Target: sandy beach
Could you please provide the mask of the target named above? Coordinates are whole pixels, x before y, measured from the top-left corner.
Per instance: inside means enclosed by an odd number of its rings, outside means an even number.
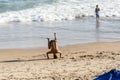
[[[104,1],[100,0],[0,0],[0,57],[0,80],[93,80],[99,75],[109,71],[112,69],[120,69],[120,0],[108,0]],[[49,50],[47,49],[48,43],[47,37],[51,40],[55,39],[54,38],[54,34],[56,32],[57,42],[62,53],[62,58],[59,58],[59,54],[57,54],[58,59],[53,59],[53,55],[51,54],[49,59],[47,59],[46,54]],[[100,16],[99,21],[96,21],[96,16],[95,9],[96,5],[99,5],[100,11]]]
[[[101,42],[99,43],[90,43],[73,45],[61,47],[60,48],[63,54],[62,55],[63,58],[53,59],[51,58],[53,57],[51,54],[49,61],[47,58],[46,60],[46,55],[45,55],[48,50],[47,48],[42,48],[24,49],[1,49],[0,52],[0,80],[92,80],[97,76],[112,69],[120,69],[120,42]]]

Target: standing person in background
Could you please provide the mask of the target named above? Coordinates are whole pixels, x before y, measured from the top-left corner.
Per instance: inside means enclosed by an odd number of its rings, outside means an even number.
[[[100,18],[99,13],[100,9],[97,4],[95,9],[96,19],[96,28],[100,27],[99,26],[99,16]]]
[[[95,9],[96,17],[97,18],[99,18],[99,13],[100,9],[97,4]]]

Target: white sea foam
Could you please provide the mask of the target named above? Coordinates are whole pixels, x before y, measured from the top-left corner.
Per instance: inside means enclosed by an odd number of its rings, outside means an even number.
[[[82,17],[95,17],[94,9],[95,9],[96,4],[98,4],[101,10],[100,12],[100,16],[103,17],[120,17],[120,0],[105,0],[107,1],[99,0],[101,1],[95,0],[59,0],[54,3],[50,4],[41,4],[37,5],[33,8],[19,11],[14,11],[2,13],[0,15],[0,21],[1,23],[12,22],[24,22],[41,21],[56,21],[67,20],[71,20]]]

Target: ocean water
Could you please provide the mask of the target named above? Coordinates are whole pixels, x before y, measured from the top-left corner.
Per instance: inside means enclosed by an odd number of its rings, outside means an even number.
[[[100,20],[99,24],[96,23],[96,19],[94,18],[83,18],[81,19],[68,21],[56,22],[41,22],[23,23],[13,23],[1,24],[0,27],[0,49],[4,49],[19,48],[31,48],[42,47],[46,47],[47,49],[47,38],[53,39],[53,35],[55,31],[57,34],[57,39],[59,46],[63,46],[70,45],[79,44],[95,42],[105,42],[120,41],[120,19],[116,19],[111,18],[105,19],[100,19]]]
[[[103,17],[120,17],[120,0],[104,0],[106,1],[100,0],[0,0],[0,23],[13,22],[28,22],[39,21],[37,22],[46,21],[58,21],[69,20],[73,20],[77,18],[86,17],[95,17],[94,9],[97,4],[99,5],[101,9],[100,16]]]
[[[120,0],[105,0],[107,1],[99,0],[50,0],[0,0],[0,49],[17,48],[28,48],[43,47],[47,47],[47,42],[46,38],[49,37],[53,40],[53,33],[56,32],[59,46],[70,45],[83,43],[96,42],[103,42],[120,41]],[[101,10],[100,13],[100,19],[99,23],[96,23],[95,14],[94,12],[96,4],[98,4]]]

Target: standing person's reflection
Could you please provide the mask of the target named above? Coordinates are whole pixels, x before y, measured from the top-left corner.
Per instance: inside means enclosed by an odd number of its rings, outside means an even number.
[[[96,21],[96,41],[99,42],[100,40],[100,32],[99,27],[100,29],[100,25],[99,21]]]

